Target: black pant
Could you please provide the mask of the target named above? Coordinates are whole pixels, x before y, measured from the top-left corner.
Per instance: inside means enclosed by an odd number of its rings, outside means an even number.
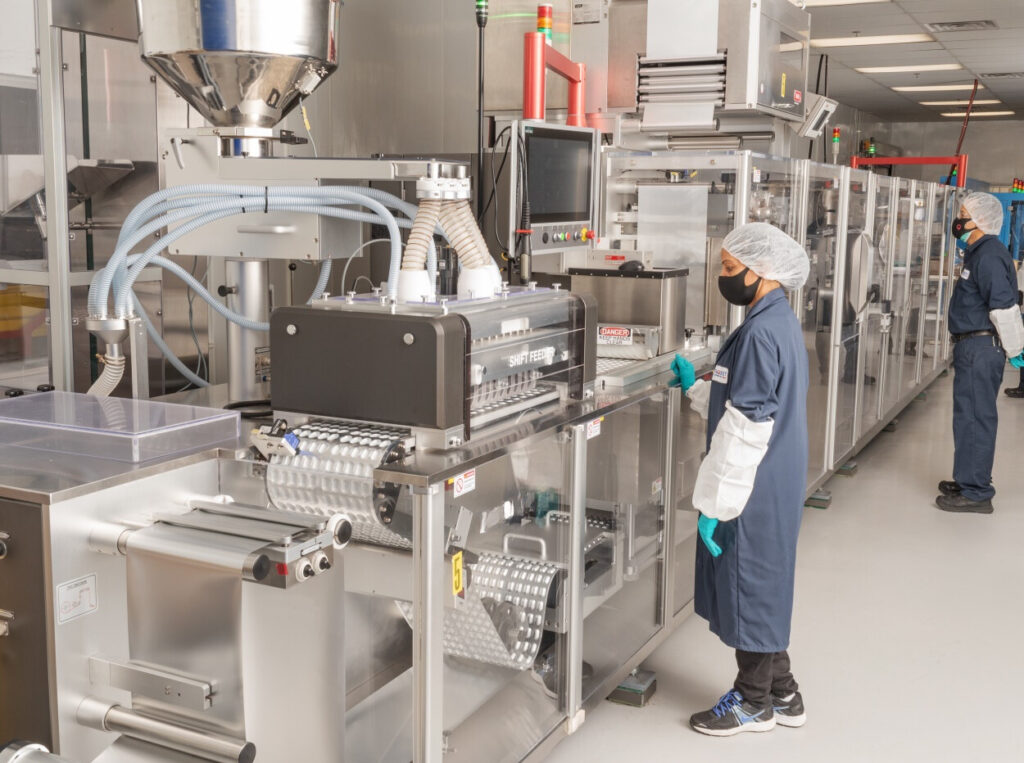
[[[991,484],[998,422],[997,400],[1006,362],[1005,354],[995,337],[982,335],[965,338],[954,345],[953,354],[954,377],[953,388],[954,480],[960,484],[962,495],[974,501],[983,501],[993,498],[995,491]]]
[[[771,653],[748,652],[736,649],[736,658],[739,671],[734,687],[747,701],[761,708],[768,708],[771,704],[771,696],[785,697],[797,691],[799,687],[791,671],[790,659],[786,651]]]

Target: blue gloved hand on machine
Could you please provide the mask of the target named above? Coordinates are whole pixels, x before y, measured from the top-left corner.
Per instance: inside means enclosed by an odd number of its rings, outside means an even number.
[[[1024,368],[1024,351],[1021,354],[1009,360],[1012,366],[1018,369]]]
[[[722,550],[718,544],[713,540],[714,533],[719,523],[719,519],[711,519],[700,513],[698,521],[698,532],[701,539],[707,548],[712,557],[717,558],[722,554]]]
[[[682,388],[685,393],[692,387],[696,380],[694,365],[688,360],[677,353],[672,362],[671,367],[674,377],[669,386],[677,386]]]

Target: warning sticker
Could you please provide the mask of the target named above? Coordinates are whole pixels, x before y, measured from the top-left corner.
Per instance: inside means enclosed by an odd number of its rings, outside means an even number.
[[[56,591],[56,599],[58,623],[62,624],[95,612],[98,608],[98,595],[96,574],[92,574],[58,585]]]
[[[601,417],[592,421],[587,424],[587,439],[589,440],[599,436],[601,433],[601,428],[604,417]]]
[[[795,104],[801,104],[802,100],[802,90],[793,90],[793,100]]]
[[[453,493],[456,498],[475,490],[476,476],[475,468],[454,478],[453,485]]]
[[[787,87],[787,74],[784,72],[781,77],[781,91],[780,95],[783,99],[786,97]]]
[[[597,343],[600,345],[618,345],[627,346],[633,344],[633,330],[625,327],[606,326],[602,326],[599,330]]]

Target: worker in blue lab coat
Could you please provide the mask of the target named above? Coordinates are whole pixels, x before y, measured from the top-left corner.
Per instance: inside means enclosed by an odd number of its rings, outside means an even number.
[[[953,342],[953,364],[954,370],[953,403],[954,462],[953,479],[940,482],[936,506],[945,511],[991,514],[994,510],[992,476],[998,421],[996,403],[1007,357],[1016,368],[1024,367],[1024,327],[1018,305],[1016,275],[1011,257],[997,236],[1002,226],[1003,211],[1000,201],[990,194],[974,193],[963,199],[958,217],[952,222],[952,233],[964,250],[963,266],[953,291],[949,308],[948,323]]]
[[[769,731],[777,725],[802,726],[806,716],[787,652],[793,603],[796,550],[807,481],[808,445],[807,418],[808,358],[801,327],[783,291],[802,288],[809,274],[808,256],[796,241],[767,223],[753,223],[737,228],[723,240],[720,291],[731,304],[751,306],[743,323],[723,342],[711,381],[694,382],[692,365],[678,356],[673,367],[694,408],[708,419],[707,454],[698,473],[692,504],[699,510],[695,608],[725,644],[735,649],[739,672],[733,688],[711,709],[691,716],[691,728],[708,735],[727,736],[746,731]]]

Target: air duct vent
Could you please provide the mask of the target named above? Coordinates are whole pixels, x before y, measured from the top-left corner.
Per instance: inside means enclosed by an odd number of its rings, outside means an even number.
[[[934,33],[945,33],[975,31],[980,31],[998,28],[996,22],[989,20],[975,20],[971,21],[959,21],[932,23],[924,25],[927,31]]]
[[[1024,79],[1024,72],[998,72],[994,73],[983,73],[979,75],[982,79]]]

